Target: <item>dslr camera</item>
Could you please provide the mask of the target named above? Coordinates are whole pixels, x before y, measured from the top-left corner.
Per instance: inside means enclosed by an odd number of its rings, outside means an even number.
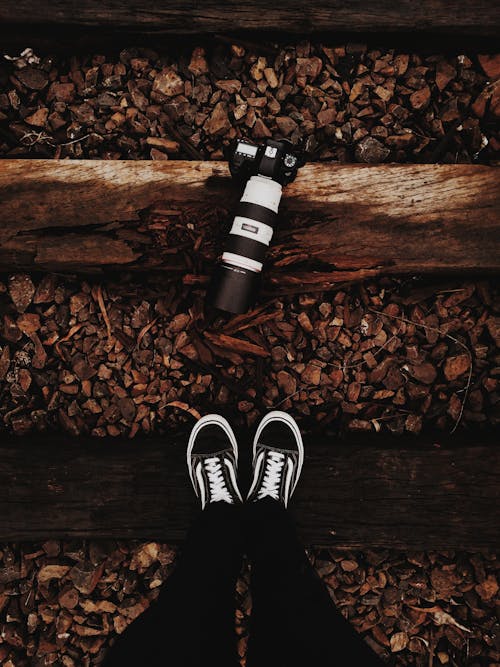
[[[245,313],[254,303],[258,292],[264,259],[277,224],[277,215],[283,187],[294,180],[298,170],[304,163],[302,153],[288,140],[268,140],[258,146],[246,140],[238,140],[232,143],[226,153],[231,174],[237,181],[245,183],[244,191],[237,208],[233,222],[209,289],[209,300],[217,309],[236,314]]]

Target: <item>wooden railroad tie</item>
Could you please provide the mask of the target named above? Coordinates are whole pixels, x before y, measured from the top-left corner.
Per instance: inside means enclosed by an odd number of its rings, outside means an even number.
[[[316,163],[303,166],[296,181],[285,189],[280,211],[281,223],[271,250],[267,276],[272,286],[283,289],[296,285],[325,290],[342,281],[358,280],[382,274],[446,273],[497,273],[500,269],[500,174],[496,168],[473,165],[335,165]],[[165,223],[188,210],[206,212],[215,206],[227,209],[229,219],[240,193],[230,178],[226,163],[202,162],[4,160],[0,162],[0,270],[36,270],[102,273],[107,270],[157,271],[182,276],[191,270],[190,248],[175,254],[170,247],[164,248],[141,228],[140,210],[152,210]],[[200,256],[198,247],[191,256]]]
[[[211,33],[229,31],[283,31],[288,33],[303,34],[314,32],[425,32],[445,34],[482,35],[496,35],[500,26],[500,4],[495,0],[456,0],[452,3],[447,0],[423,0],[416,2],[395,3],[388,0],[359,0],[353,3],[342,0],[315,0],[305,3],[301,0],[290,0],[274,5],[266,0],[253,0],[243,3],[238,0],[206,0],[202,3],[192,0],[181,2],[177,0],[124,0],[118,3],[108,0],[81,0],[77,3],[69,3],[64,0],[51,0],[49,12],[46,4],[31,0],[3,0],[0,7],[0,22],[6,32],[19,24],[36,26],[41,30],[52,27],[65,28],[78,25],[86,29],[107,27],[116,30],[153,35],[165,34]]]
[[[500,451],[496,437],[471,436],[449,439],[422,437],[357,439],[353,436],[345,443],[334,438],[310,437],[305,439],[306,458],[302,478],[292,505],[297,517],[301,534],[307,544],[355,548],[388,547],[404,549],[498,549],[500,545]],[[74,439],[68,436],[41,435],[35,438],[5,438],[0,447],[0,540],[42,540],[48,538],[153,538],[176,543],[182,539],[197,507],[185,464],[187,434],[172,434],[133,440]],[[243,472],[248,484],[250,443],[245,438],[239,438]]]

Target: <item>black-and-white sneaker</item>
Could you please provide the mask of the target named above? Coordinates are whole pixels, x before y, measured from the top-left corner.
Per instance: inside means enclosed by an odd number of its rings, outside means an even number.
[[[234,432],[226,419],[219,414],[210,414],[201,418],[192,429],[189,439],[187,451],[187,463],[191,480],[196,494],[200,499],[203,510],[208,503],[225,502],[230,504],[241,503],[242,499],[237,483],[238,448]]]
[[[280,411],[272,411],[263,418],[257,428],[253,444],[253,481],[247,497],[248,501],[260,500],[266,497],[270,497],[282,503],[286,508],[296,486],[302,469],[304,454],[304,450],[300,430],[295,420],[287,413]]]

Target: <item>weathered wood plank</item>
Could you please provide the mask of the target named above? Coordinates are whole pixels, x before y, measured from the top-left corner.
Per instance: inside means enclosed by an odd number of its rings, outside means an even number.
[[[452,3],[447,0],[401,0],[395,3],[388,0],[336,0],[304,2],[300,0],[291,0],[273,5],[265,0],[251,0],[245,3],[238,0],[210,0],[181,2],[177,0],[124,0],[118,3],[111,0],[81,0],[77,2],[53,0],[49,3],[32,0],[4,0],[0,5],[0,23],[9,24],[72,25],[126,28],[143,31],[183,34],[243,30],[281,30],[293,33],[336,31],[437,31],[445,33],[462,32],[468,34],[496,34],[500,25],[500,6],[497,0],[456,1]]]
[[[442,548],[479,549],[500,549],[500,452],[496,438],[468,436],[468,444],[456,438],[446,441],[429,438],[357,440],[351,437],[348,442],[318,437],[306,439],[306,457],[302,479],[293,504],[305,542],[309,544],[364,548],[379,546],[407,549]],[[185,446],[187,435],[157,437],[140,441],[76,441],[72,438],[44,435],[35,440],[4,438],[0,450],[0,540],[35,540],[48,538],[91,537],[153,538],[176,542],[182,539],[196,508],[185,465]],[[240,438],[243,471],[248,483],[248,438],[247,434]]]
[[[500,172],[493,167],[464,165],[332,165],[315,163],[304,166],[295,182],[285,189],[281,207],[281,224],[270,255],[270,282],[281,287],[299,284],[328,285],[342,280],[359,279],[379,274],[463,272],[497,272],[500,268]],[[172,217],[169,211],[208,210],[215,205],[231,211],[240,193],[231,181],[225,163],[200,162],[0,160],[0,271],[13,269],[99,272],[105,269],[192,271],[194,248],[184,248],[187,257],[142,234],[129,234],[140,225],[139,210],[153,209],[167,227]]]

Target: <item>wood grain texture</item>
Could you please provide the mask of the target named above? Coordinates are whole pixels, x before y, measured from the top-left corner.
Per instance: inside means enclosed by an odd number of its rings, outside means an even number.
[[[468,436],[468,443],[457,438],[447,441],[423,437],[417,438],[355,440],[341,443],[327,438],[305,438],[306,457],[303,474],[292,505],[305,544],[368,548],[377,546],[407,549],[498,549],[500,545],[500,451],[494,438]],[[163,539],[174,543],[182,540],[196,509],[185,463],[186,434],[167,439],[158,437],[140,441],[76,441],[71,437],[40,436],[36,439],[4,439],[0,448],[0,540],[40,540],[48,538],[107,537]],[[249,479],[249,434],[239,436],[245,490]]]
[[[280,209],[280,223],[269,258],[269,283],[283,287],[300,284],[326,287],[339,281],[360,279],[379,274],[463,272],[496,272],[500,270],[500,171],[490,167],[465,165],[334,165],[314,163],[302,168],[296,181],[285,189]],[[0,270],[16,269],[97,272],[108,269],[186,271],[191,264],[169,247],[163,254],[157,244],[132,232],[140,223],[140,210],[167,211],[164,224],[168,225],[168,211],[206,211],[215,206],[227,208],[229,220],[240,193],[229,177],[225,163],[200,162],[0,160]]]
[[[183,2],[176,0],[125,0],[118,2],[111,0],[52,0],[46,3],[33,0],[3,0],[0,4],[0,24],[18,23],[22,24],[98,26],[180,34],[244,30],[282,30],[291,33],[303,33],[323,31],[419,31],[462,32],[468,34],[495,34],[500,24],[500,6],[497,0],[456,1],[452,3],[447,0],[400,0],[394,3],[387,0],[316,0],[306,3],[301,0],[287,0],[273,5],[265,0],[251,0],[247,2],[232,0],[190,0]]]

